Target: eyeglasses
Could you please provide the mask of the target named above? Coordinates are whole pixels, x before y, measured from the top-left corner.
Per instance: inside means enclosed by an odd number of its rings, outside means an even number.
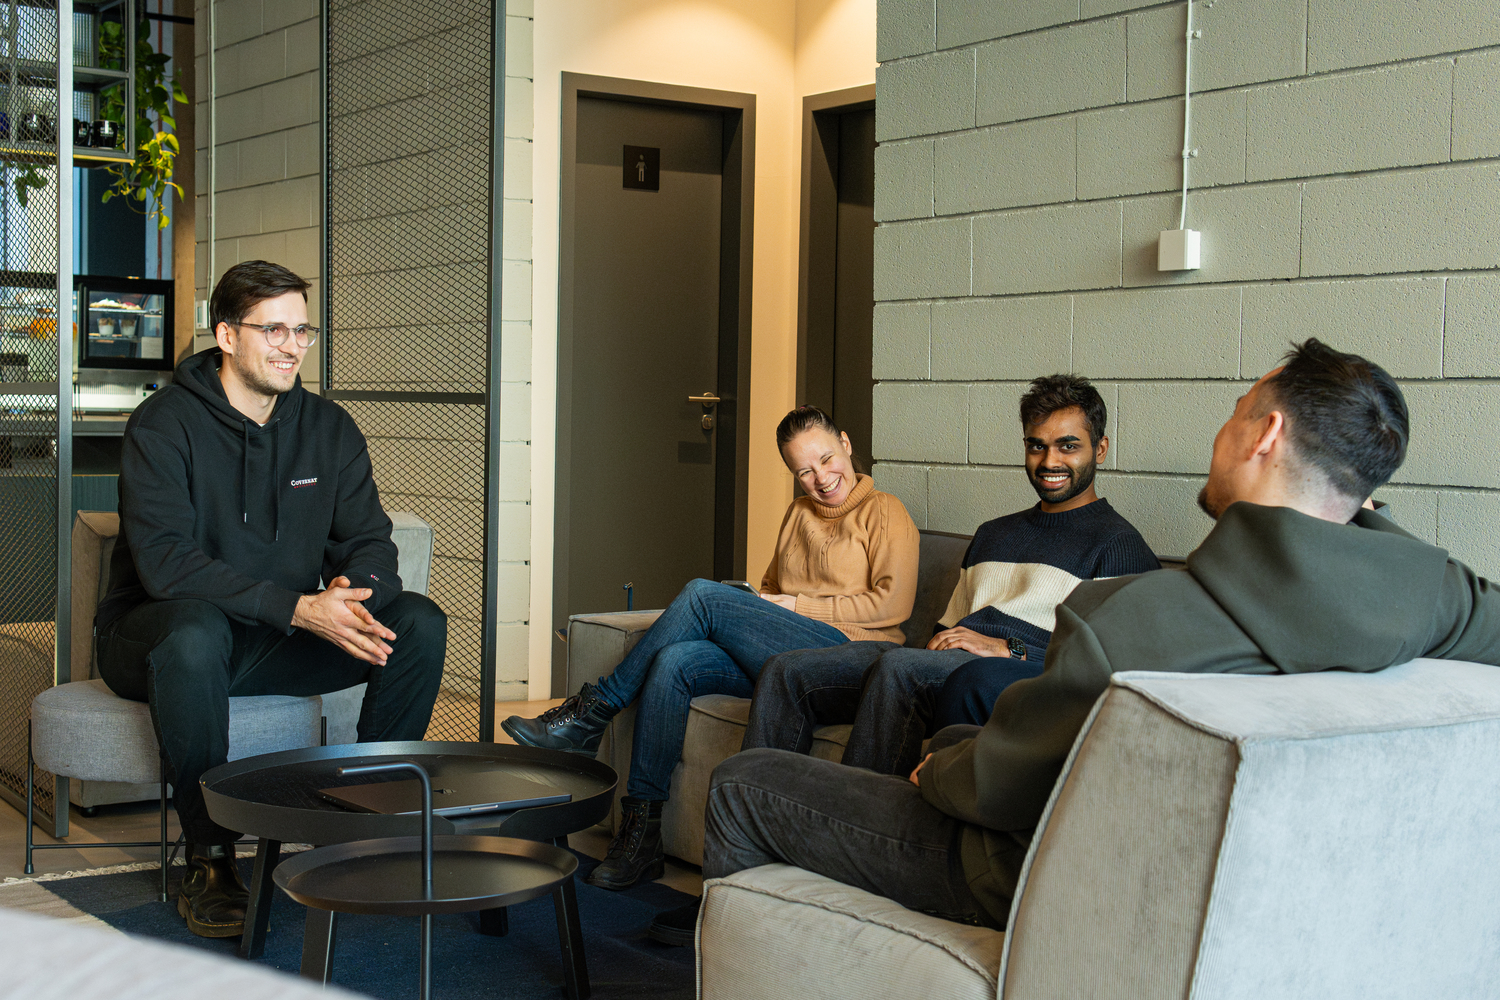
[[[289,337],[295,337],[295,341],[298,346],[305,349],[315,344],[321,331],[319,327],[304,325],[291,328],[283,324],[269,324],[265,325],[241,323],[232,323],[233,326],[260,330],[271,347],[279,347],[286,343]]]

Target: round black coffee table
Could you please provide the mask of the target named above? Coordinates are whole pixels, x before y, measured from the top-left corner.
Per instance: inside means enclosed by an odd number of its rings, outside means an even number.
[[[573,796],[569,802],[451,820],[434,816],[434,834],[502,836],[566,846],[566,836],[602,821],[609,811],[618,776],[609,766],[583,755],[503,744],[410,741],[337,745],[279,752],[234,761],[206,772],[201,781],[206,807],[215,823],[259,838],[244,935],[239,948],[240,957],[255,958],[263,951],[274,884],[272,876],[283,843],[305,843],[320,846],[372,839],[419,836],[422,817],[350,812],[322,798],[319,789],[358,783],[337,773],[339,768],[402,759],[422,764],[434,780],[467,772],[502,770],[567,791]],[[554,891],[568,1000],[583,1000],[590,992],[573,878],[568,877]],[[304,939],[302,975],[327,982],[336,930],[334,913],[310,908]],[[505,910],[492,909],[481,912],[481,930],[491,934],[505,934]]]

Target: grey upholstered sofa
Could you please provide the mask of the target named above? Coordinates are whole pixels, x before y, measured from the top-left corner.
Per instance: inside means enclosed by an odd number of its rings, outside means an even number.
[[[672,774],[671,796],[663,814],[663,834],[666,853],[698,865],[702,861],[703,815],[710,775],[719,762],[739,751],[749,711],[750,700],[722,695],[706,695],[693,699],[682,760]],[[568,694],[576,693],[580,686],[612,671],[661,612],[646,611],[572,616],[568,631]],[[912,615],[903,626],[908,646],[924,646],[946,606],[957,580],[961,561],[970,536],[922,530],[917,597]],[[633,705],[618,715],[605,732],[597,758],[625,776],[629,769],[635,710]],[[815,733],[814,755],[833,760],[841,759],[850,726],[824,726]],[[616,797],[624,796],[626,781],[620,781]]]
[[[1006,933],[946,922],[787,865],[768,865],[706,882],[698,942],[700,1000],[947,997],[980,1000],[1182,1000],[1349,1000],[1500,997],[1500,725],[1500,668],[1454,661],[1421,660],[1373,674],[1336,672],[1276,677],[1118,673],[1077,739],[1027,857]]]

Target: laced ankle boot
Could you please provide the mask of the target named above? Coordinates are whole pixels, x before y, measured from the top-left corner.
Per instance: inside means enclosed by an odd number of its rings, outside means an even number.
[[[187,848],[187,872],[180,887],[177,905],[178,913],[185,917],[189,931],[198,936],[212,938],[240,936],[243,932],[249,898],[249,893],[240,876],[235,859],[233,845],[193,845]]]
[[[534,719],[512,716],[502,722],[502,729],[521,745],[592,755],[596,753],[604,730],[619,710],[605,702],[594,685],[585,683],[578,693]]]
[[[586,880],[589,884],[616,891],[627,889],[642,881],[650,881],[660,878],[664,872],[664,855],[661,836],[661,813],[664,802],[625,797],[621,801],[622,812],[620,829],[609,846],[606,858],[597,865]]]

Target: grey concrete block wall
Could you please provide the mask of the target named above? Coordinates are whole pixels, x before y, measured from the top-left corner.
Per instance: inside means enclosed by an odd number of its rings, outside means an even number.
[[[1183,556],[1211,526],[1193,502],[1206,474],[1213,435],[1240,395],[1296,341],[1312,335],[1380,362],[1403,384],[1412,412],[1411,455],[1391,485],[1378,492],[1405,528],[1456,553],[1487,575],[1500,574],[1500,472],[1481,446],[1500,419],[1500,176],[1492,159],[1500,156],[1500,18],[1487,0],[1368,0],[1246,0],[1197,3],[1187,225],[1203,232],[1203,267],[1194,272],[1156,270],[1157,233],[1179,225],[1186,4],[1101,0],[998,4],[985,0],[878,0],[880,142],[876,183],[876,477],[934,528],[962,532],[1035,500],[1024,476],[1016,402],[1028,379],[1059,370],[1094,379],[1110,406],[1112,448],[1100,487],[1163,554]]]
[[[218,4],[218,178],[218,273],[237,262],[258,257],[280,261],[316,282],[320,275],[319,209],[320,179],[319,4],[314,0],[239,0]],[[531,479],[531,343],[533,6],[530,0],[510,0],[507,6],[505,137],[501,428],[498,671],[497,696],[504,701],[526,698],[529,650]],[[207,196],[209,158],[207,2],[196,5],[197,85],[198,297],[209,294]],[[403,313],[415,308],[434,322],[421,333],[440,338],[443,295],[430,280],[423,288],[394,289],[393,309]],[[420,191],[422,172],[433,168],[418,158],[392,161],[387,172],[368,178],[370,185],[403,185]],[[463,159],[444,151],[440,169],[462,169]],[[417,215],[388,225],[424,225],[428,221]],[[311,356],[304,378],[317,381],[316,360]],[[441,29],[442,6],[433,8],[434,30]],[[378,223],[371,223],[370,237],[379,238]],[[429,268],[442,262],[418,261]],[[310,302],[316,310],[316,284]],[[380,446],[372,432],[372,451]]]

